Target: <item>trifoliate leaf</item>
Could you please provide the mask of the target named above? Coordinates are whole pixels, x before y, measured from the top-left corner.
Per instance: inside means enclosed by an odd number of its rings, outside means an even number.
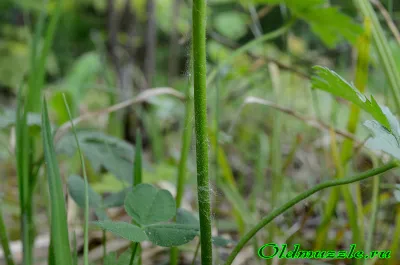
[[[165,221],[167,221],[171,218],[176,215],[176,208],[175,201],[170,193],[166,190],[162,190],[148,184],[140,184],[135,186],[133,190],[128,193],[125,199],[125,208],[128,214],[138,223],[142,225],[147,225]]]
[[[139,227],[129,223],[123,222],[115,222],[106,220],[104,221],[100,221],[94,222],[95,225],[103,229],[121,237],[129,240],[135,242],[141,242],[147,240],[147,237],[143,230]]]

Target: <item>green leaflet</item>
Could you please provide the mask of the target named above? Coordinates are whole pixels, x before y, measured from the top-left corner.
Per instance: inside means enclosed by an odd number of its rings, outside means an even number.
[[[174,246],[178,246],[186,243],[190,241],[199,234],[200,227],[197,219],[189,212],[182,210],[178,211],[177,223],[159,223],[165,222],[175,216],[176,212],[175,202],[171,194],[166,190],[162,190],[148,184],[138,184],[128,194],[125,199],[125,208],[127,212],[138,225],[138,226],[129,223],[121,222],[114,222],[106,220],[93,223],[99,227],[134,242],[140,242],[148,239],[154,244],[167,247]]]
[[[328,68],[320,66],[314,66],[315,73],[312,78],[312,89],[319,89],[330,93],[336,96],[341,97],[355,104],[373,116],[377,121],[390,130],[391,128],[388,118],[385,114],[382,109],[372,96],[370,100],[360,92],[353,85],[349,83],[336,73]]]
[[[176,207],[175,202],[171,194],[167,191],[158,189],[151,185],[147,184],[142,184],[135,186],[132,192],[128,193],[125,200],[125,208],[128,214],[133,218],[136,223],[143,225],[147,225],[156,223],[166,221],[175,216],[176,212]]]
[[[146,235],[141,228],[132,224],[125,222],[114,222],[107,220],[103,220],[105,221],[100,221],[94,222],[94,224],[101,228],[111,232],[119,236],[134,242],[141,242],[147,240],[147,236]]]
[[[158,224],[146,226],[144,229],[149,239],[155,244],[159,246],[169,247],[182,245],[187,243],[191,241],[194,237],[198,235],[200,230],[200,227],[196,225],[176,224],[169,223],[167,224]]]

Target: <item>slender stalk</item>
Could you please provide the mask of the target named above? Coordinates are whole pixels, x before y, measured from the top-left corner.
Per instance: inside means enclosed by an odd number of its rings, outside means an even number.
[[[135,146],[136,144],[134,163],[133,176],[133,181],[132,188],[141,183],[142,183],[142,139],[141,134],[139,129],[137,129],[136,136],[136,141]],[[131,246],[132,252],[131,257],[129,263],[129,265],[133,265],[133,264],[137,251],[140,255],[140,247],[141,247],[139,242],[133,242]],[[138,265],[142,264],[141,263],[141,261],[139,257]],[[132,222],[134,223],[133,219]]]
[[[400,166],[399,162],[393,161],[381,167],[367,171],[352,177],[332,180],[327,181],[319,184],[308,190],[303,192],[287,202],[281,206],[277,208],[272,211],[266,216],[255,226],[247,233],[245,234],[235,247],[229,256],[224,265],[230,265],[241,250],[252,237],[260,230],[267,225],[272,221],[278,216],[286,211],[298,203],[316,193],[324,189],[331,187],[349,184],[366,179],[373,176],[380,174],[396,167]]]
[[[4,221],[1,207],[2,207],[0,202],[0,242],[2,246],[4,255],[6,262],[7,265],[13,265],[15,264],[13,258],[12,253],[10,249],[8,237],[6,228],[5,223]]]
[[[208,169],[208,147],[207,124],[206,82],[207,73],[206,72],[206,0],[193,0],[192,13],[193,20],[192,24],[193,34],[193,65],[194,87],[194,102],[195,120],[196,142],[197,181],[198,189],[198,197],[200,226],[201,248],[201,259],[202,265],[212,265],[212,243],[211,220],[210,191]]]
[[[89,236],[88,232],[89,228],[89,186],[88,181],[85,164],[83,154],[81,150],[78,138],[76,129],[74,124],[72,121],[72,128],[78,151],[84,178],[85,199],[84,216],[84,265],[89,265],[89,260],[88,256],[89,250]],[[63,98],[64,102],[70,121],[74,120],[73,119],[65,94],[63,94]]]
[[[51,245],[50,250],[51,256],[54,261],[54,264],[61,265],[72,265],[72,260],[69,242],[69,238],[64,196],[59,168],[58,165],[53,141],[54,141],[50,125],[46,101],[44,99],[42,107],[42,129],[43,147],[45,156],[46,168],[48,180],[48,187],[50,196],[51,228]]]

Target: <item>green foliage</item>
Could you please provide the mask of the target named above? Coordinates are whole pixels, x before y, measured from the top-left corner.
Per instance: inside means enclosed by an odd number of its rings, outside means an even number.
[[[127,212],[133,219],[137,223],[143,225],[147,225],[169,220],[171,218],[176,215],[176,209],[175,202],[171,194],[166,190],[160,190],[151,185],[147,184],[142,184],[134,188],[133,192],[129,192],[125,200],[125,208]]]
[[[172,196],[168,191],[158,189],[148,184],[138,184],[129,192],[125,199],[125,208],[127,212],[138,226],[132,224],[126,223],[106,221],[94,222],[97,226],[134,242],[140,242],[147,239],[156,245],[168,247],[181,245],[190,242],[199,232],[199,225],[176,223],[159,223],[166,222],[170,219],[175,216],[176,212],[175,202]]]
[[[379,122],[383,125],[390,130],[390,125],[388,120],[386,116],[379,105],[376,101],[372,95],[370,100],[360,92],[354,86],[343,79],[343,78],[333,71],[325,67],[314,66],[315,74],[312,78],[312,85],[313,89],[318,89],[323,90],[336,96],[341,97],[355,104],[370,114]]]
[[[324,43],[330,47],[334,47],[341,39],[340,36],[342,36],[352,43],[355,43],[357,37],[362,31],[361,27],[345,14],[341,13],[337,7],[331,7],[327,6],[327,1],[323,0],[301,0],[303,1],[295,0],[251,0],[255,3],[272,4],[284,4],[294,13],[292,14],[310,24],[311,28],[315,34],[321,38]]]
[[[317,66],[313,68],[317,71],[316,72],[312,79],[312,84],[313,88],[323,90],[332,94],[343,98],[355,104],[373,116],[377,120],[370,120],[365,122],[364,125],[372,133],[373,137],[366,142],[366,146],[374,150],[383,151],[400,160],[400,126],[398,121],[396,118],[387,107],[379,105],[372,96],[370,100],[364,95],[335,72],[324,67]]]
[[[147,240],[147,237],[144,231],[139,227],[135,225],[125,222],[115,222],[107,220],[103,220],[105,221],[98,221],[93,223],[103,229],[111,232],[119,236],[134,242],[141,242]]]
[[[200,230],[199,226],[180,224],[166,223],[168,224],[159,224],[149,225],[145,227],[146,233],[150,241],[159,246],[169,247],[182,245],[187,243],[194,239],[194,237],[198,235]]]
[[[123,180],[131,182],[132,170],[133,146],[126,142],[117,138],[105,134],[100,132],[86,131],[79,131],[77,134],[83,154],[88,160],[95,171],[99,172],[103,167],[121,180]],[[59,141],[57,151],[60,153],[64,153],[71,156],[75,154],[77,150],[72,134],[68,134]]]
[[[52,252],[53,250],[55,264],[60,265],[72,265],[71,254],[68,231],[67,218],[60,174],[53,143],[53,137],[48,115],[48,111],[46,101],[43,102],[42,117],[42,128],[43,146],[46,164],[46,168],[48,180],[48,186],[50,195],[51,229],[51,238]]]

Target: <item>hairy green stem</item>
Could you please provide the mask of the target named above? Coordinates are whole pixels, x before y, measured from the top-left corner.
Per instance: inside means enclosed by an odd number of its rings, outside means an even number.
[[[211,221],[210,188],[208,170],[208,152],[207,119],[206,84],[206,79],[207,75],[206,70],[206,0],[193,0],[192,15],[193,20],[192,24],[193,38],[193,65],[194,87],[194,104],[195,120],[196,142],[197,181],[200,226],[201,244],[201,259],[202,265],[212,265],[212,242]]]
[[[240,251],[253,236],[260,230],[272,221],[278,216],[286,211],[296,204],[309,197],[315,193],[324,189],[331,187],[348,184],[363,180],[368,178],[382,173],[399,166],[399,162],[395,161],[378,168],[374,169],[362,173],[352,177],[332,180],[327,181],[319,184],[308,190],[303,192],[281,206],[275,209],[269,214],[265,217],[255,226],[247,233],[245,234],[235,247],[229,256],[224,265],[230,265],[234,260]]]

